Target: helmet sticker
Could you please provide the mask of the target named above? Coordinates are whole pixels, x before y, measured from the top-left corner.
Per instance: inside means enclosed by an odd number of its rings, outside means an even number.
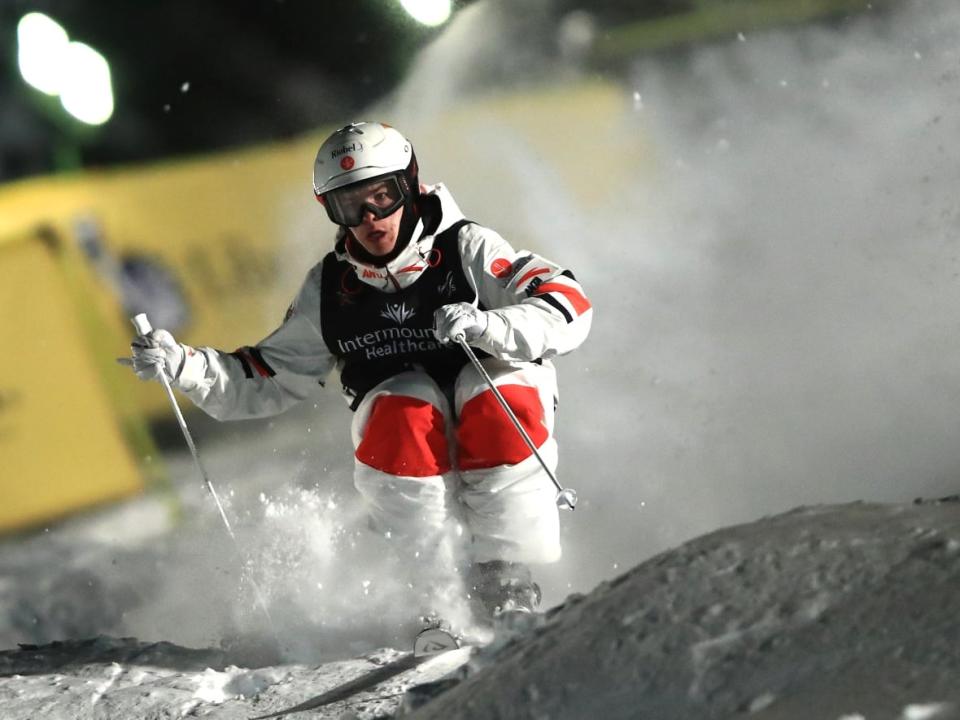
[[[353,168],[355,163],[354,158],[348,155],[342,158],[340,162],[340,167],[345,171],[349,170]]]
[[[353,152],[359,152],[364,150],[362,143],[354,142],[348,146],[344,146],[334,149],[330,153],[331,159]]]

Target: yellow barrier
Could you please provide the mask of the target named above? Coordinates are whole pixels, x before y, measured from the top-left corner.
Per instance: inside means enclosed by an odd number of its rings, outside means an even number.
[[[112,298],[111,317],[119,337],[129,338],[132,330],[125,319],[136,311],[150,312],[156,327],[168,326],[181,341],[226,347],[258,340],[278,324],[303,274],[291,274],[285,285],[278,255],[283,246],[291,197],[304,205],[310,202],[310,169],[316,142],[311,139],[294,144],[178,163],[167,163],[144,168],[88,173],[71,178],[37,179],[0,190],[0,237],[24,226],[41,222],[54,226],[71,245],[87,249],[87,272]],[[150,416],[168,415],[165,398],[153,387],[137,382],[129,372],[126,390]],[[166,314],[182,317],[183,323],[158,323],[157,311],[172,307]],[[125,339],[104,350],[113,356],[127,352]]]
[[[47,231],[6,238],[0,245],[0,304],[3,320],[0,330],[4,352],[0,354],[0,531],[24,528],[71,511],[135,493],[143,487],[142,475],[124,432],[124,420],[101,383],[97,362],[87,348],[88,325],[80,312],[83,302],[93,299],[77,297],[54,232]]]

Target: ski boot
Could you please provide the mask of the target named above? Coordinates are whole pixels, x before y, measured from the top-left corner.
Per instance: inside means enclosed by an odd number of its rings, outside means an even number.
[[[467,580],[467,586],[473,605],[475,615],[478,619],[491,620],[510,613],[532,614],[538,611],[542,597],[540,587],[534,582],[529,568],[522,564],[496,560],[487,562],[477,563],[471,567]]]

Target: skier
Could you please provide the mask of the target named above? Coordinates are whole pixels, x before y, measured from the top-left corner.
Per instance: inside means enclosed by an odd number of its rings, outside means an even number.
[[[478,615],[488,618],[505,611],[534,611],[540,604],[540,589],[532,579],[529,564],[556,562],[561,553],[556,492],[548,477],[455,339],[461,336],[478,352],[481,362],[552,470],[558,461],[553,422],[558,388],[550,358],[573,350],[583,342],[591,325],[592,307],[572,273],[537,254],[515,250],[493,230],[467,220],[444,185],[421,185],[413,146],[396,128],[373,122],[359,122],[335,131],[320,147],[314,164],[314,193],[338,229],[333,251],[312,268],[280,327],[260,343],[231,352],[185,346],[159,328],[132,341],[133,368],[142,379],[155,378],[161,366],[175,386],[212,417],[222,420],[277,415],[308,396],[336,365],[345,397],[353,411],[354,481],[375,527],[414,551],[455,563],[448,547],[452,523],[462,530],[466,547],[465,584]]]

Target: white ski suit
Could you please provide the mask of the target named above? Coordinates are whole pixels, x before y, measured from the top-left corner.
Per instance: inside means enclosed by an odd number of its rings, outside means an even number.
[[[461,349],[438,344],[431,328],[434,309],[452,302],[469,302],[488,312],[488,327],[472,345],[481,351],[482,362],[553,470],[557,464],[557,449],[553,434],[557,384],[550,358],[571,351],[583,342],[591,325],[592,307],[571,273],[534,253],[515,250],[494,231],[467,221],[444,185],[435,185],[422,199],[434,209],[425,228],[421,219],[407,248],[384,267],[362,264],[349,251],[351,239],[341,231],[335,250],[311,269],[283,324],[263,341],[228,354],[211,348],[189,348],[175,385],[215,419],[239,419],[277,414],[307,397],[335,366],[340,370],[344,394],[354,411],[352,434],[355,456],[355,482],[378,529],[429,546],[452,517],[465,526],[471,561],[553,562],[560,557],[559,525],[553,485]]]

